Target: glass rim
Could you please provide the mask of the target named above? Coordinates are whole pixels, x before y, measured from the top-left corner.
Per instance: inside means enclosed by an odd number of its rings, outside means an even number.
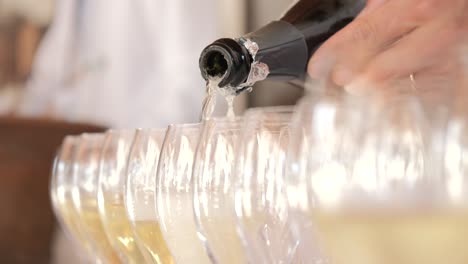
[[[168,128],[167,127],[165,128],[136,128],[135,130],[135,134],[138,133],[148,132],[151,133],[164,133],[166,132]]]
[[[209,133],[213,133],[217,134],[226,132],[231,131],[241,131],[243,126],[244,126],[245,122],[243,117],[239,117],[234,119],[230,118],[221,118],[217,120],[216,119],[210,120],[206,120],[203,124],[201,131],[201,134],[204,135],[208,131],[212,131]]]
[[[136,129],[110,129],[106,131],[105,130],[104,134],[118,134],[131,133],[135,133],[136,131]]]
[[[264,113],[268,114],[273,113],[285,113],[289,114],[290,113],[294,113],[296,110],[296,106],[291,106],[276,106],[262,107],[258,107],[247,109],[246,113],[245,111],[245,116],[247,116],[253,114]]]
[[[63,138],[62,143],[59,147],[60,148],[67,143],[76,144],[81,140],[81,135],[68,135]]]
[[[80,135],[80,138],[93,138],[95,139],[100,138],[104,138],[106,133],[107,132],[104,132],[100,133],[84,133]]]
[[[257,108],[249,110],[245,113],[244,122],[247,124],[256,123],[261,124],[280,125],[290,123],[292,123],[292,121],[296,112],[296,106],[283,106],[281,107],[275,107]]]
[[[224,124],[229,123],[236,123],[241,122],[245,119],[244,116],[237,116],[233,117],[217,117],[205,120],[200,124],[213,123],[211,122]]]
[[[172,129],[197,129],[201,128],[202,124],[203,123],[185,123],[183,124],[170,124],[167,129],[167,130]]]

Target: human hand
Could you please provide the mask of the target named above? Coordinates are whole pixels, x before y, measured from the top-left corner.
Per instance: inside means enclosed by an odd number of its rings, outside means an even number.
[[[324,44],[310,60],[308,72],[313,78],[331,80],[334,84],[345,87],[348,92],[360,94],[367,93],[380,87],[388,87],[402,80],[410,80],[409,75],[413,76],[418,86],[429,90],[451,85],[463,74],[464,67],[462,51],[466,46],[468,38],[468,0],[369,0],[367,6],[358,18]]]

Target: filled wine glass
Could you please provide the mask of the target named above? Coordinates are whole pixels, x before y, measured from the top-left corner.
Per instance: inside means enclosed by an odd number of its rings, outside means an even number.
[[[101,263],[122,263],[114,250],[105,232],[103,223],[100,217],[97,200],[99,167],[100,158],[105,138],[105,134],[83,134],[81,137],[81,142],[77,151],[73,171],[73,188],[72,192],[73,204],[78,213],[81,225],[83,229],[93,246],[93,252],[99,258]]]
[[[72,195],[73,177],[73,169],[76,153],[80,143],[80,136],[67,136],[63,141],[54,161],[50,185],[50,197],[55,214],[61,226],[75,244],[77,250],[83,254],[82,257],[89,260],[93,259],[93,255],[92,246],[88,238],[82,229],[78,214],[73,205]]]
[[[441,212],[445,210],[437,200],[438,184],[426,168],[430,159],[425,148],[428,146],[424,116],[417,98],[404,96],[396,101],[392,101],[381,108],[377,119],[371,121],[360,144],[360,152],[356,153],[352,170],[328,182],[312,171],[309,187],[310,197],[315,203],[312,209],[312,217],[317,227],[317,232],[325,250],[334,263],[364,264],[371,263],[400,263],[404,264],[417,263],[463,263],[467,262],[449,261],[451,252],[441,253],[452,245],[450,234],[452,231],[444,223],[456,224],[449,220],[451,216]],[[328,185],[327,194],[320,185]]]
[[[250,263],[302,263],[298,251],[299,244],[294,238],[289,230],[287,200],[284,190],[283,175],[289,141],[289,128],[293,112],[293,107],[277,107],[275,108],[264,108],[249,110],[244,117],[245,121],[242,127],[242,131],[238,141],[238,152],[234,176],[235,188],[235,206],[240,232],[245,245],[245,249],[248,254]]]
[[[200,133],[200,124],[190,124],[188,125],[171,125],[167,130],[161,152],[157,171],[156,188],[156,196],[157,218],[155,219],[160,226],[167,245],[176,263],[211,263],[197,234],[193,212],[193,193],[191,184],[192,170],[195,152]]]
[[[352,161],[359,149],[360,128],[364,119],[360,117],[361,112],[357,106],[345,96],[333,93],[316,96],[312,94],[301,100],[297,107],[291,123],[290,138],[287,154],[286,168],[284,174],[285,190],[288,202],[290,230],[296,241],[298,241],[304,249],[303,256],[307,263],[329,263],[329,260],[317,238],[317,229],[314,219],[314,212],[317,202],[314,191],[310,186],[317,186],[317,190],[332,202],[341,196],[335,190],[338,186],[347,187],[345,180],[352,171]]]
[[[432,138],[428,129],[427,119],[418,98],[411,95],[402,95],[380,107],[376,118],[361,119],[360,126],[365,128],[360,137],[341,137],[341,143],[337,153],[347,153],[342,149],[358,149],[350,152],[354,155],[339,155],[332,159],[321,159],[314,157],[291,164],[299,167],[290,169],[288,188],[292,188],[288,195],[291,207],[295,209],[300,231],[307,230],[307,223],[315,232],[302,232],[301,238],[316,237],[332,262],[337,264],[398,263],[406,264],[419,263],[467,263],[468,255],[464,249],[464,242],[466,235],[466,200],[463,194],[464,180],[460,173],[452,172],[441,175],[431,170],[438,165],[431,164],[441,153],[434,153],[430,147]],[[462,142],[452,144],[447,140],[447,153],[455,154],[446,156],[446,161],[458,163],[456,157],[460,157]],[[314,149],[311,133],[304,133],[301,144],[310,144],[307,149]],[[306,196],[294,196],[295,186],[304,186]],[[307,124],[312,120],[300,115],[298,119]],[[326,130],[317,123],[316,134]],[[299,147],[295,144],[293,153],[301,153]],[[447,133],[449,139],[458,134]],[[446,168],[454,168],[446,163]]]
[[[127,172],[127,165],[130,148],[134,137],[134,130],[111,130],[106,133],[100,158],[98,184],[98,206],[102,223],[108,238],[115,251],[117,252],[122,262],[130,264],[144,263],[144,258],[139,249],[136,243],[131,224],[126,213],[124,201],[124,195]]]
[[[163,264],[174,264],[175,262],[168,248],[157,219],[156,204],[156,175],[161,149],[166,131],[166,129],[139,129],[136,132],[130,152],[128,163],[126,184],[125,191],[125,202],[128,216],[134,232],[136,241],[146,259],[146,263]]]
[[[212,263],[247,263],[247,259],[242,246],[242,242],[236,230],[236,221],[234,212],[233,187],[235,174],[234,173],[235,158],[237,154],[239,134],[242,124],[242,119],[236,118],[224,118],[222,119],[213,119],[204,121],[198,147],[196,152],[192,179],[194,192],[193,199],[195,218],[197,226],[198,234],[206,249]]]

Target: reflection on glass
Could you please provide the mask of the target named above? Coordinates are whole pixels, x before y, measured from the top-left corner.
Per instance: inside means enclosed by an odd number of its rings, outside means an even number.
[[[200,133],[200,125],[173,125],[168,128],[164,141],[160,156],[157,173],[156,190],[157,220],[160,226],[170,251],[176,263],[211,263],[197,235],[193,212],[193,195],[191,183],[192,171],[194,156]]]
[[[52,203],[55,213],[64,229],[77,244],[77,248],[84,250],[87,255],[86,257],[91,259],[93,255],[92,247],[86,235],[83,231],[79,220],[79,216],[73,205],[72,196],[73,177],[72,176],[76,153],[80,143],[80,137],[67,136],[64,140],[56,157],[53,168],[50,187],[50,194]]]
[[[242,120],[233,118],[208,120],[204,122],[199,144],[197,150],[193,174],[193,181],[194,191],[193,202],[196,222],[200,238],[204,243],[206,249],[213,263],[247,263],[240,239],[236,230],[236,224],[234,212],[233,193],[233,187],[235,175],[234,170],[235,158],[238,153],[238,141]]]
[[[407,95],[377,107],[369,105],[366,111],[349,107],[341,108],[350,104],[342,103],[335,106],[336,111],[323,122],[313,116],[322,110],[323,102],[304,102],[300,105],[293,133],[299,136],[292,145],[291,160],[287,172],[289,201],[294,220],[295,235],[311,244],[315,237],[322,249],[334,264],[410,263],[468,263],[468,255],[463,247],[468,232],[466,200],[458,199],[459,203],[455,203],[453,198],[464,192],[464,185],[458,169],[452,170],[460,155],[463,138],[454,121],[447,132],[445,165],[446,171],[442,177],[433,173],[434,164],[429,163],[441,154],[433,152],[430,133],[424,113],[417,98]],[[334,137],[325,147],[315,140],[320,134]],[[325,133],[330,123],[334,128],[331,134]],[[354,116],[360,117],[350,123]]]
[[[130,153],[127,171],[127,178],[125,196],[125,202],[128,216],[134,231],[137,243],[145,257],[146,263],[165,264],[173,264],[175,263],[163,236],[157,217],[155,201],[156,197],[156,174],[160,152],[166,131],[166,129],[139,129],[136,133]]]
[[[125,263],[131,264],[143,263],[144,259],[135,241],[131,225],[126,214],[124,199],[124,193],[127,173],[126,175],[128,156],[134,135],[134,131],[111,131],[106,133],[100,158],[98,188],[98,205],[101,218],[108,238],[115,251],[119,254],[120,259]]]
[[[286,197],[284,192],[283,173],[286,157],[286,153],[289,143],[289,126],[293,112],[293,108],[283,107],[271,108],[250,110],[246,115],[239,142],[239,147],[235,178],[235,205],[240,231],[245,244],[245,250],[249,257],[250,263],[301,263],[298,248],[298,244],[291,234],[288,221],[288,211]]]
[[[94,252],[100,258],[102,263],[121,263],[116,253],[110,243],[105,232],[104,227],[99,214],[97,200],[98,177],[100,157],[104,140],[104,134],[85,134],[81,136],[81,143],[77,151],[73,173],[73,202],[75,207],[78,212],[83,228],[93,245]]]

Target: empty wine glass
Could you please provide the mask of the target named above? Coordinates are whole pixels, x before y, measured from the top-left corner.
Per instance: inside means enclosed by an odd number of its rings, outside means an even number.
[[[235,186],[235,207],[241,235],[244,241],[246,251],[248,252],[250,263],[263,263],[267,264],[280,263],[301,263],[297,252],[298,244],[289,230],[287,200],[284,192],[283,175],[289,139],[289,127],[293,111],[293,107],[277,107],[250,110],[246,113],[241,135],[237,144],[239,149],[234,176]]]
[[[127,176],[125,192],[125,202],[128,216],[134,231],[136,241],[146,259],[146,263],[165,264],[173,264],[175,263],[165,241],[159,223],[155,220],[157,219],[156,204],[156,173],[161,149],[166,131],[166,129],[140,129],[136,132],[130,152],[127,170]]]
[[[193,160],[200,133],[200,124],[194,124],[192,125],[170,125],[166,134],[161,152],[157,171],[156,192],[156,203],[158,216],[156,220],[159,224],[170,251],[176,263],[211,263],[197,234],[193,212],[193,196],[191,183]]]
[[[134,130],[111,130],[106,133],[100,160],[98,187],[98,206],[102,222],[108,238],[115,251],[117,252],[123,263],[144,263],[144,258],[135,241],[131,225],[126,213],[124,201],[124,195],[127,172],[127,165],[130,148],[134,137]]]
[[[212,263],[247,263],[241,240],[237,233],[233,199],[234,170],[235,158],[237,154],[239,133],[242,125],[242,119],[230,118],[206,120],[203,124],[200,140],[195,157],[194,168],[192,177],[194,192],[193,200],[195,219],[197,225],[199,237],[204,244]]]
[[[63,141],[54,161],[52,175],[50,185],[50,195],[54,212],[62,227],[69,236],[76,244],[76,248],[88,258],[91,258],[93,252],[90,242],[82,230],[78,214],[73,205],[72,196],[73,176],[72,178],[73,167],[75,160],[75,156],[80,143],[80,136],[67,136]]]
[[[92,243],[94,252],[98,257],[102,263],[121,263],[116,253],[110,243],[105,232],[103,224],[100,217],[97,201],[98,180],[100,157],[105,137],[105,134],[83,134],[81,137],[81,143],[77,151],[73,171],[73,186],[72,195],[74,207],[78,212],[79,218],[85,233]]]

